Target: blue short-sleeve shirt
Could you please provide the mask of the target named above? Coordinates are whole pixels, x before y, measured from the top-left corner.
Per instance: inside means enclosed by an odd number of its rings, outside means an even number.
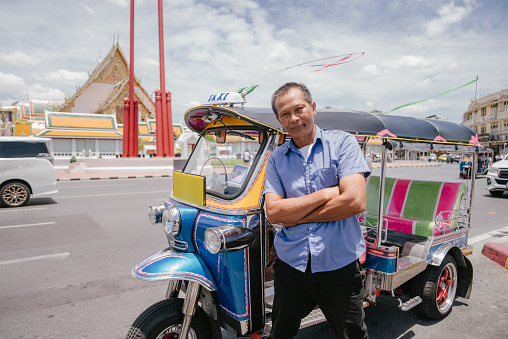
[[[358,173],[364,173],[365,177],[370,176],[370,171],[355,137],[347,132],[336,130],[325,131],[316,126],[316,135],[307,160],[302,155],[292,140],[277,148],[271,155],[267,163],[266,170],[265,193],[276,193],[288,198],[304,196],[324,188],[338,185],[341,178]],[[309,252],[311,256],[311,272],[322,272],[334,270],[344,267],[360,257],[365,251],[365,241],[357,218],[354,216],[349,218],[332,222],[306,223],[287,228],[283,226],[275,237],[275,247],[279,258],[293,267],[303,272],[306,270]]]

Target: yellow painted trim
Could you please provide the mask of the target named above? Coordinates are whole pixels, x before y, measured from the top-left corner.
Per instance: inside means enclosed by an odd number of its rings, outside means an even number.
[[[473,254],[473,247],[469,247],[471,248],[467,248],[463,250],[463,254],[466,256],[468,256],[472,254]]]
[[[177,198],[201,206],[205,206],[205,177],[203,176],[174,171],[173,174],[173,195]]]
[[[54,116],[50,116],[51,124],[52,127],[64,127],[95,128],[114,128],[113,121],[112,119],[96,118],[85,118],[59,117],[52,115]]]
[[[60,137],[69,136],[90,137],[114,137],[121,138],[122,136],[121,134],[114,132],[110,132],[90,131],[48,131],[44,133],[43,132],[44,136],[62,136]]]

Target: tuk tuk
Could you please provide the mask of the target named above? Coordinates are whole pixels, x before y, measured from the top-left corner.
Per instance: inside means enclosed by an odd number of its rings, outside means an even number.
[[[477,158],[476,171],[473,172],[476,173],[476,176],[482,175],[486,175],[494,158],[494,151],[489,148],[480,147],[479,151],[477,153]],[[471,177],[472,169],[472,154],[469,153],[462,156],[459,165],[459,176],[462,178],[467,179]]]
[[[148,281],[168,280],[168,289],[164,299],[146,309],[133,323],[126,338],[221,338],[221,327],[236,336],[268,337],[271,326],[271,305],[273,298],[273,278],[269,271],[274,235],[281,226],[270,224],[265,217],[263,192],[267,159],[276,147],[286,142],[287,136],[270,108],[247,108],[241,100],[233,100],[235,93],[221,93],[220,98],[228,97],[229,101],[216,101],[189,109],[185,114],[185,122],[190,129],[201,135],[183,170],[173,172],[173,189],[165,203],[149,206],[148,217],[153,224],[160,223],[168,241],[168,247],[160,250],[135,265],[132,271],[134,277]],[[366,293],[364,306],[375,305],[380,292],[386,292],[398,299],[400,310],[407,311],[415,307],[422,314],[433,319],[443,318],[450,312],[456,297],[470,298],[474,270],[467,257],[473,250],[468,244],[474,186],[474,178],[465,182],[447,182],[386,177],[387,150],[409,147],[446,152],[459,149],[476,154],[473,131],[467,127],[447,121],[375,114],[348,110],[318,110],[314,122],[323,129],[340,129],[353,134],[364,151],[369,139],[381,140],[382,144],[380,175],[366,177],[367,209],[358,216],[368,246],[363,263]],[[230,145],[234,154],[247,144],[254,157],[248,164],[238,160],[224,160],[215,153],[220,145]],[[326,320],[320,310],[316,308],[301,324],[306,327]]]

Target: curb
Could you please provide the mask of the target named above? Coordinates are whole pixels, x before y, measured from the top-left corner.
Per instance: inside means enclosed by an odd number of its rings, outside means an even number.
[[[507,246],[500,242],[488,242],[485,243],[481,252],[482,254],[496,263],[505,268],[508,269],[508,246]],[[504,237],[504,241],[508,241],[508,237]]]
[[[150,178],[154,178],[171,177],[171,175],[139,175],[137,176],[116,176],[100,177],[78,178],[57,178],[57,181],[82,181],[101,180],[106,180],[127,179],[133,179]]]

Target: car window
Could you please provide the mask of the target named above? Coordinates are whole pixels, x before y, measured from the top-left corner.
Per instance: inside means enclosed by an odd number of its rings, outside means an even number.
[[[44,142],[12,141],[7,142],[0,142],[0,156],[7,158],[30,157],[34,157],[41,153],[49,153],[48,148]]]

